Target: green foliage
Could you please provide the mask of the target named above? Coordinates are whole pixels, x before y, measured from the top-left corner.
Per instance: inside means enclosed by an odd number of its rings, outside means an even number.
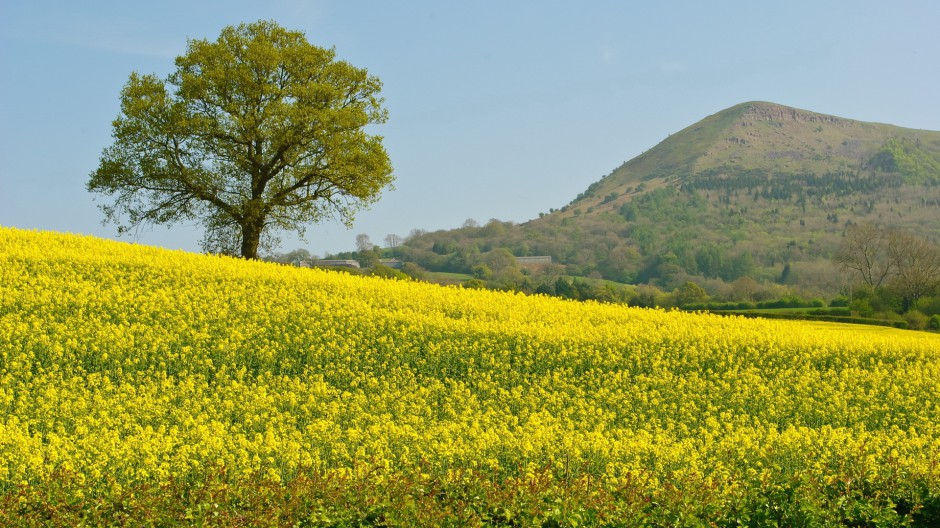
[[[623,217],[626,220],[630,222],[637,220],[638,216],[638,211],[636,206],[632,202],[628,202],[623,204],[619,210],[619,212]]]
[[[479,264],[471,267],[471,273],[474,278],[482,280],[490,280],[493,276],[493,271],[485,264]]]
[[[940,315],[934,315],[930,317],[930,318],[927,324],[927,329],[934,331],[940,331]]]
[[[916,310],[912,310],[905,313],[903,316],[908,325],[908,328],[914,330],[923,330],[927,328],[929,321],[928,317],[922,313]]]
[[[461,286],[466,288],[477,289],[486,289],[487,287],[486,283],[482,280],[477,278],[473,278],[462,283]]]
[[[757,308],[756,303],[743,301],[739,302],[729,301],[731,302],[709,302],[698,304],[690,304],[684,307],[684,309],[691,310],[723,311],[728,310],[752,310]]]
[[[862,288],[855,292],[853,301],[850,305],[850,308],[864,316],[869,316],[874,313],[885,314],[898,314],[904,312],[904,300],[898,292],[891,288],[883,287],[878,289]]]
[[[710,245],[697,250],[695,254],[695,259],[698,271],[707,278],[713,278],[718,277],[723,267],[724,256],[722,251],[718,246]]]
[[[870,163],[872,167],[885,172],[901,174],[907,183],[918,185],[940,183],[940,153],[929,151],[921,148],[919,142],[906,139],[893,137],[886,142],[871,158]]]
[[[555,283],[553,288],[556,295],[563,298],[577,298],[577,290],[575,289],[570,281],[564,278],[558,278]]]
[[[299,248],[285,253],[281,253],[264,258],[268,260],[285,264],[297,264],[303,261],[306,261],[314,258],[307,249]]]
[[[825,116],[769,103],[749,102],[715,114],[681,131],[592,184],[568,206],[520,226],[504,222],[487,224],[487,228],[459,229],[428,234],[409,241],[403,253],[430,270],[468,273],[493,248],[505,248],[515,255],[548,255],[572,277],[597,278],[629,284],[653,284],[670,292],[690,280],[703,286],[714,299],[722,301],[761,300],[780,297],[785,289],[804,297],[835,297],[846,286],[832,260],[850,225],[871,224],[904,230],[924,239],[936,239],[940,234],[935,218],[940,196],[935,188],[911,184],[902,174],[874,168],[868,159],[893,137],[905,139],[895,142],[911,158],[940,158],[940,132],[920,131]],[[534,270],[525,279],[533,282],[532,292],[544,283],[553,286],[557,275]],[[876,312],[897,310],[896,299],[885,297],[865,301]],[[514,287],[527,291],[521,280]]]
[[[940,296],[933,296],[929,297],[923,297],[916,302],[914,308],[928,316],[936,315],[940,314]]]
[[[708,298],[707,292],[700,286],[692,282],[687,282],[675,292],[676,302],[680,307],[695,304],[701,304],[706,302]]]
[[[766,301],[756,303],[756,308],[761,309],[798,308],[819,308],[825,306],[825,302],[820,299],[812,299],[808,300],[800,297],[791,295],[776,300]]]
[[[365,268],[372,268],[379,265],[380,255],[373,249],[364,251],[360,251],[356,253],[354,258],[359,261],[360,265]]]
[[[830,301],[829,304],[830,307],[847,307],[850,301],[847,297],[843,296],[838,296]]]
[[[373,203],[392,180],[392,168],[380,136],[365,133],[366,125],[382,123],[388,118],[380,97],[381,82],[365,70],[335,59],[335,52],[309,44],[302,33],[284,29],[271,21],[225,27],[217,41],[190,40],[185,54],[176,59],[176,70],[163,81],[155,76],[132,73],[121,94],[121,113],[113,123],[114,143],[103,151],[99,167],[90,175],[87,190],[113,198],[113,204],[101,206],[107,220],[117,222],[122,233],[138,225],[199,221],[207,227],[203,245],[207,250],[257,258],[259,244],[278,231],[303,231],[306,223],[337,217],[350,225],[356,211]]]
[[[404,280],[411,280],[412,277],[402,271],[380,264],[374,264],[369,271],[369,275],[385,278]]]
[[[420,266],[412,262],[405,262],[402,266],[402,272],[412,278],[416,280],[421,280],[423,281],[428,280],[428,276],[427,271]]]
[[[464,471],[458,485],[430,472],[390,473],[378,468],[366,476],[342,478],[306,470],[280,484],[256,475],[234,484],[223,468],[206,468],[205,477],[196,483],[177,479],[164,486],[114,487],[110,493],[84,497],[75,492],[76,483],[62,470],[45,486],[25,486],[0,496],[0,522],[5,526],[297,526],[320,527],[415,526],[541,526],[545,527],[656,526],[885,526],[935,527],[940,519],[940,494],[936,482],[908,483],[887,477],[862,475],[866,463],[859,459],[842,463],[820,461],[832,483],[824,482],[775,467],[743,484],[735,494],[722,496],[707,479],[678,475],[667,479],[651,493],[644,484],[642,475],[611,490],[586,477],[565,479],[544,468],[525,478],[496,479],[484,472]]]

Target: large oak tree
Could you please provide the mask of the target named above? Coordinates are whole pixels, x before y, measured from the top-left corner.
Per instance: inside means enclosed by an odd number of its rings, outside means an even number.
[[[113,122],[113,144],[104,150],[98,169],[91,173],[87,189],[114,199],[101,207],[107,220],[116,222],[121,233],[139,225],[198,222],[206,226],[203,249],[257,258],[260,243],[275,232],[292,231],[303,234],[305,225],[332,217],[350,225],[357,211],[372,204],[393,179],[392,168],[380,136],[367,133],[366,126],[386,122],[387,112],[379,95],[382,83],[367,71],[335,58],[335,51],[310,44],[301,32],[286,30],[271,21],[226,27],[216,41],[189,40],[186,53],[175,60],[176,70],[163,81],[154,75],[132,74],[121,94],[121,113]]]

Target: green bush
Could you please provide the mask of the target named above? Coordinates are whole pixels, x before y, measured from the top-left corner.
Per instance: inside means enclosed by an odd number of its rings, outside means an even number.
[[[869,299],[854,299],[849,305],[850,311],[857,314],[861,317],[870,317],[874,314],[874,310],[868,300]]]
[[[928,322],[928,317],[919,311],[913,310],[906,313],[903,317],[908,324],[908,328],[914,330],[922,330],[926,329]]]
[[[479,264],[471,267],[471,272],[474,278],[482,280],[488,280],[493,277],[493,273],[490,267],[485,264]]]
[[[844,317],[848,317],[852,315],[852,311],[848,308],[820,308],[816,309],[806,312],[811,315],[824,315]]]
[[[916,310],[928,316],[940,315],[940,297],[924,297],[917,301],[915,305]]]
[[[480,289],[486,289],[486,283],[482,280],[474,278],[466,281],[461,284],[463,288]]]
[[[757,308],[762,309],[797,308],[821,308],[826,306],[825,300],[819,298],[807,300],[797,296],[787,296],[780,299],[769,301],[757,302]]]
[[[940,331],[940,315],[934,315],[930,317],[930,318],[927,324],[927,329],[934,331]]]
[[[379,264],[372,267],[369,274],[373,276],[403,280],[411,280],[410,276],[399,270]]]
[[[755,302],[743,301],[741,302],[714,302],[691,304],[685,306],[685,310],[696,311],[704,310],[707,311],[738,310],[748,310],[758,308]]]
[[[847,297],[843,296],[839,296],[831,300],[829,304],[830,307],[848,307],[850,301]]]

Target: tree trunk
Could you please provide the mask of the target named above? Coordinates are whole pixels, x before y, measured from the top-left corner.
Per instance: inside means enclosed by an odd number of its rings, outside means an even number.
[[[254,222],[247,222],[241,226],[242,228],[241,257],[248,259],[257,259],[261,233],[264,226]]]

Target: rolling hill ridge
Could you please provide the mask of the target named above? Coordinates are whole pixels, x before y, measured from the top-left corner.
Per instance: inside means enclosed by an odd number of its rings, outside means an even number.
[[[857,121],[764,102],[749,102],[740,104],[708,117],[672,135],[652,149],[629,161],[598,182],[573,202],[578,205],[594,206],[614,192],[629,197],[638,183],[649,182],[655,187],[657,183],[693,184],[701,180],[719,180],[734,181],[736,175],[764,172],[767,176],[826,179],[865,181],[869,186],[897,186],[901,184],[940,183],[940,132],[907,129],[890,125]]]
[[[503,222],[424,234],[407,241],[401,255],[429,269],[469,272],[493,249],[504,248],[515,256],[551,255],[557,273],[637,284],[651,284],[668,291],[690,280],[718,289],[741,278],[790,286],[810,295],[835,296],[847,284],[831,261],[847,224],[866,223],[905,231],[935,241],[940,237],[940,132],[904,128],[886,124],[870,123],[764,102],[746,102],[714,114],[679,131],[596,182],[565,206],[520,225]]]

